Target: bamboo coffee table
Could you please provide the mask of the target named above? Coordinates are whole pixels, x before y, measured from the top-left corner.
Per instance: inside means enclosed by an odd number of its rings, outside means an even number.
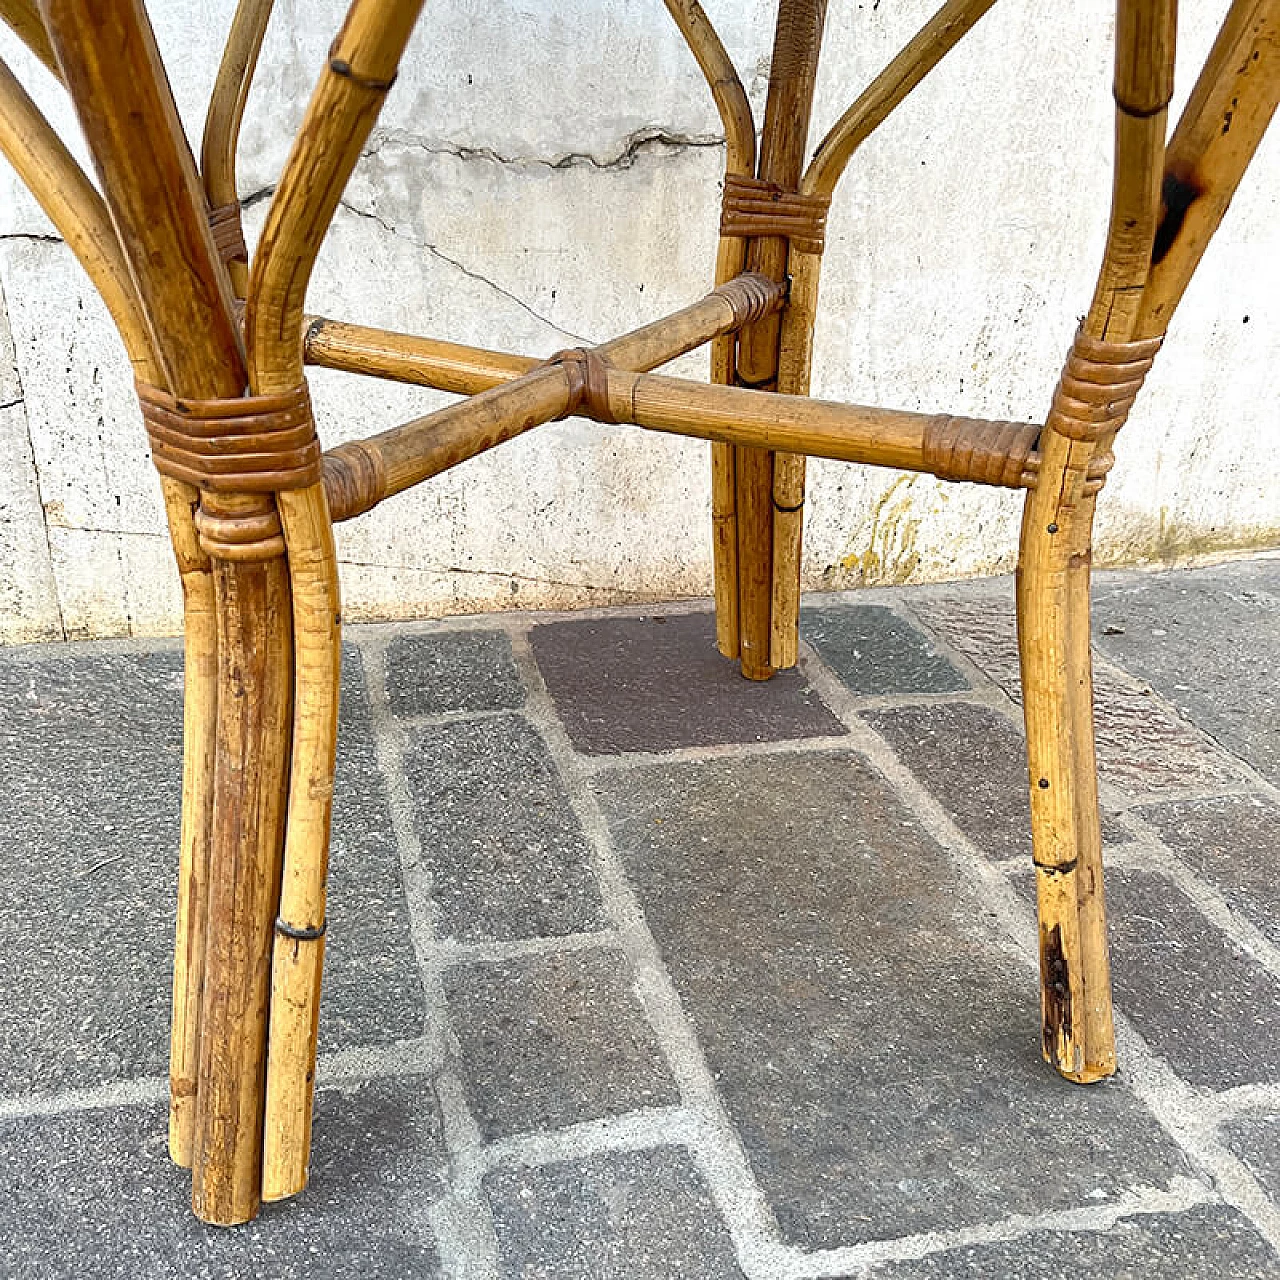
[[[807,399],[825,224],[832,192],[857,148],[995,2],[948,0],[804,160],[826,0],[780,0],[761,142],[739,77],[697,0],[665,1],[711,89],[728,140],[715,289],[683,310],[603,344],[537,360],[304,316],[304,296],[319,246],[394,77],[422,0],[355,0],[325,62],[251,261],[242,236],[234,173],[237,131],[272,0],[240,0],[210,104],[198,168],[185,141],[142,0],[0,0],[0,13],[69,90],[103,190],[100,196],[12,75],[0,64],[0,145],[99,288],[132,360],[184,591],[186,662],[184,783],[171,1053],[171,1156],[192,1169],[194,1211],[207,1222],[238,1223],[305,1186],[309,1155],[340,658],[340,608],[333,525],[518,434],[570,414],[710,439],[718,646],[753,680],[795,663],[806,455],[927,472],[942,479],[1025,489],[1017,600],[1039,909],[1044,1055],[1068,1079],[1091,1082],[1115,1071],[1092,723],[1089,624],[1090,529],[1112,449],[1179,301],[1253,154],[1280,95],[1280,0],[1234,0],[1173,135],[1166,141],[1175,27],[1174,0],[1118,0],[1114,179],[1110,226],[1098,282],[1043,424],[976,420]],[[359,442],[321,451],[304,378],[308,363],[458,392],[457,404]],[[711,384],[654,375],[649,370],[710,342]]]

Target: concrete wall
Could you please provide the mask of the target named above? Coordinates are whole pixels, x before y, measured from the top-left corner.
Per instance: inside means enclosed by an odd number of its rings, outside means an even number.
[[[658,0],[433,0],[323,251],[309,306],[325,314],[539,354],[577,341],[598,341],[696,298],[710,279],[723,148],[709,97]],[[1111,21],[1106,0],[999,5],[856,161],[833,208],[814,392],[868,403],[1006,417],[1041,417],[1098,264],[1109,194]],[[174,631],[180,612],[158,499],[119,344],[84,277],[11,173],[0,164],[0,640]],[[573,421],[551,426],[393,501],[339,531],[347,615],[369,618],[513,607],[567,607],[710,591],[707,447],[695,442]],[[1265,145],[1176,321],[1168,345],[1124,435],[1100,515],[1099,558],[1108,564],[1175,559],[1280,541],[1280,216],[1280,130]],[[814,465],[805,574],[809,587],[915,581],[1007,571],[1014,561],[1018,496],[841,464]],[[251,239],[343,6],[280,2],[246,120],[241,175]],[[834,0],[816,120],[822,130],[930,11],[932,0],[877,5]],[[153,0],[154,20],[192,134],[213,75],[232,0]],[[444,401],[440,396],[315,371],[312,384],[325,443],[370,433]],[[766,86],[772,2],[706,0],[757,105]],[[1212,6],[1184,6],[1182,94],[1212,35]],[[55,85],[4,35],[0,47],[57,119],[70,124]],[[706,356],[694,355],[676,368],[700,377]],[[570,74],[562,51],[580,47]]]

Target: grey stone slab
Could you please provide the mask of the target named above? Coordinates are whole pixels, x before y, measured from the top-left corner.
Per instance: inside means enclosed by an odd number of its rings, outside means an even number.
[[[1240,947],[1203,917],[1170,881],[1154,873],[1109,871],[1107,889],[1116,1002],[1156,1052],[1164,1056],[1178,1074],[1195,1085],[1224,1090],[1244,1083],[1280,1081],[1280,982],[1256,965]]]
[[[346,1091],[320,1090],[309,1187],[296,1199],[266,1206],[254,1222],[235,1228],[209,1228],[190,1214],[190,1176],[167,1159],[165,1106],[136,1106],[0,1122],[0,1238],[4,1241],[0,1272],[10,1280],[40,1280],[91,1275],[106,1280],[230,1280],[322,1280],[356,1275],[386,1280],[443,1275],[426,1213],[442,1192],[446,1161],[437,1106],[428,1079],[378,1080]]]
[[[863,695],[880,695],[953,692],[969,688],[967,681],[924,634],[887,607],[843,604],[801,610],[801,633],[853,693]]]
[[[669,1280],[678,1276],[710,1280],[736,1280],[744,1275],[736,1263],[732,1242],[685,1150],[659,1148],[531,1168],[501,1168],[486,1176],[484,1188],[492,1207],[504,1280]]]
[[[0,857],[0,1091],[13,1092],[67,1088],[167,1070],[172,945],[180,822],[182,659],[178,650],[95,656],[60,648],[39,661],[0,662],[0,809],[7,821]],[[425,1007],[413,959],[385,792],[374,758],[372,734],[356,658],[349,652],[341,720],[330,887],[330,920],[322,1017],[322,1047],[378,1042],[421,1034]]]
[[[785,671],[764,682],[748,681],[716,650],[713,619],[708,613],[550,623],[531,629],[532,648],[558,712],[576,750],[590,754],[647,751],[843,734],[845,730],[796,670]]]
[[[1025,746],[1022,735],[1009,720],[991,708],[966,703],[947,703],[928,706],[896,708],[867,712],[862,716],[887,740],[915,776],[981,851],[995,859],[1031,855],[1030,817]]]
[[[467,1098],[484,1137],[489,1138],[545,1127],[556,1127],[678,1100],[678,1093],[635,992],[625,958],[612,951],[587,950],[452,968],[445,975],[446,995],[458,1044]]]
[[[885,1238],[1113,1198],[1133,1183],[1161,1186],[1189,1172],[1182,1157],[1138,1102],[1117,1081],[1086,1090],[1064,1083],[1040,1061],[1037,992],[1033,971],[997,947],[984,901],[866,764],[851,754],[795,755],[644,768],[600,776],[597,785],[622,858],[764,1193],[787,1242],[814,1248]]]
[[[516,668],[507,635],[494,631],[459,631],[396,636],[389,645],[386,660],[386,692],[392,712],[401,717],[452,712],[519,708],[525,702],[525,691]]]
[[[176,872],[180,818],[182,659],[176,650],[145,654],[86,655],[60,647],[45,661],[0,661],[0,885],[0,1093],[58,1089],[166,1070]]]
[[[387,1042],[423,1034],[427,1008],[416,961],[386,783],[377,763],[375,735],[360,653],[349,644],[344,648],[330,864],[324,987],[321,1005],[321,1049]]]
[[[1242,757],[1272,781],[1280,783],[1280,685],[1275,666],[1280,649],[1280,597],[1249,576],[1208,568],[1153,575],[1106,576],[1096,587],[1096,645],[1107,656],[1147,682],[1188,717],[1229,750]]]
[[[589,848],[543,740],[522,716],[504,715],[472,721],[459,721],[422,730],[407,751],[405,765],[414,800],[421,855],[432,876],[432,897],[440,933],[464,941],[564,934],[599,927],[603,908],[591,868]]]
[[[1094,668],[1095,729],[1100,776],[1131,796],[1161,795],[1197,787],[1216,788],[1235,780],[1237,773],[1233,761],[1202,732],[1159,703],[1143,688],[1119,677],[1102,666]],[[913,599],[911,608],[936,632],[975,663],[1015,702],[1022,702],[1013,600],[969,593]],[[1095,621],[1095,643],[1103,627]]]
[[[1280,1202],[1280,1111],[1241,1115],[1228,1122],[1224,1127],[1221,1135],[1226,1144],[1246,1165],[1273,1200]]]
[[[1277,874],[1276,850],[1280,845],[1280,806],[1263,795],[1231,795],[1140,809],[1140,815],[1156,829],[1164,843],[1201,877],[1220,891],[1231,906],[1280,946],[1280,878]]]
[[[1208,1204],[1179,1213],[1127,1217],[1107,1231],[1036,1232],[1007,1241],[948,1250],[919,1260],[871,1268],[867,1280],[1027,1280],[1162,1280],[1166,1277],[1182,1280],[1273,1280],[1280,1275],[1280,1260],[1253,1227],[1236,1210]]]
[[[893,747],[898,755],[980,850],[995,859],[1031,855],[1030,816],[1025,740],[1020,729],[999,713],[987,707],[959,702],[869,711],[862,715]],[[1106,843],[1119,843],[1130,837],[1116,817],[1103,812],[1103,836]]]

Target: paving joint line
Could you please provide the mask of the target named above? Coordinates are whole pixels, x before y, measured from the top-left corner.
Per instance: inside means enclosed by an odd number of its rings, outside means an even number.
[[[1137,869],[1159,874],[1172,883],[1209,923],[1241,949],[1266,973],[1280,980],[1280,948],[1259,929],[1233,908],[1222,893],[1195,873],[1191,867],[1161,841],[1157,833],[1136,815],[1130,819],[1138,827],[1137,838],[1128,862]]]
[[[691,1155],[727,1228],[744,1271],[751,1280],[772,1280],[770,1273],[756,1265],[756,1259],[769,1253],[777,1237],[776,1220],[752,1172],[742,1141],[725,1108],[695,1032],[682,1007],[678,993],[613,844],[606,819],[590,787],[590,776],[579,768],[579,762],[534,659],[526,631],[512,635],[514,657],[529,690],[529,717],[545,742],[591,850],[604,906],[615,924],[634,977],[635,990],[678,1087],[683,1103],[700,1121],[701,1139],[690,1147]]]
[[[472,942],[443,939],[438,945],[438,962],[441,968],[468,965],[495,964],[517,959],[547,955],[562,955],[591,950],[619,950],[620,938],[616,930],[604,929],[549,936],[536,936],[507,940],[496,939]]]
[[[784,1247],[777,1252],[771,1280],[821,1280],[848,1275],[879,1264],[920,1260],[955,1249],[1014,1242],[1044,1232],[1107,1232],[1125,1219],[1145,1215],[1178,1213],[1217,1201],[1205,1185],[1191,1178],[1175,1178],[1167,1190],[1144,1187],[1134,1187],[1106,1205],[1075,1207],[1036,1214],[1016,1215],[993,1222],[810,1251]]]
[[[1242,1161],[1225,1147],[1200,1110],[1201,1097],[1145,1040],[1123,1013],[1115,1012],[1117,1044],[1125,1064],[1123,1081],[1195,1167],[1207,1171],[1223,1200],[1242,1213],[1280,1255],[1280,1211]],[[992,890],[986,899],[1009,942],[1018,944],[1007,948],[1023,965],[1037,970],[1038,950],[1033,908],[1019,900],[1005,876],[999,875],[977,847],[955,825],[940,804],[906,766],[887,741],[852,713],[843,699],[839,679],[818,659],[808,662],[811,681],[831,707],[862,738],[861,749],[929,833],[943,845],[962,872],[967,870]]]
[[[498,1246],[491,1210],[477,1183],[474,1193],[458,1192],[469,1184],[466,1177],[480,1145],[479,1132],[449,1050],[452,1039],[437,938],[431,916],[429,879],[415,825],[413,801],[404,765],[409,736],[390,710],[386,689],[388,636],[374,637],[362,647],[363,667],[378,768],[386,788],[408,912],[411,939],[427,1007],[427,1040],[434,1043],[440,1068],[433,1080],[450,1167],[446,1194],[431,1205],[427,1215],[449,1280],[499,1280]]]
[[[507,1135],[488,1141],[479,1153],[476,1169],[479,1178],[499,1167],[539,1167],[607,1154],[640,1151],[673,1146],[690,1147],[701,1137],[700,1127],[684,1105],[642,1108],[625,1113],[580,1122],[556,1129],[543,1129]]]

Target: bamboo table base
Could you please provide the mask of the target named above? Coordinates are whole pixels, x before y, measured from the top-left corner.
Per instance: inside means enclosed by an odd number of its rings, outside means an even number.
[[[710,439],[718,645],[753,680],[795,663],[806,456],[828,457],[1026,491],[1017,596],[1039,912],[1044,1056],[1068,1079],[1091,1082],[1115,1071],[1093,736],[1089,635],[1089,562],[1094,509],[1121,429],[1175,309],[1255,150],[1280,97],[1280,0],[1234,0],[1175,130],[1166,138],[1175,28],[1174,0],[1117,2],[1115,163],[1110,226],[1099,281],[1043,423],[999,422],[826,402],[807,398],[826,222],[836,185],[856,150],[995,2],[948,0],[840,118],[805,164],[826,0],[780,0],[762,134],[733,65],[697,0],[665,1],[708,82],[726,132],[726,169],[714,288],[690,307],[603,344],[538,360],[303,315],[304,295],[323,236],[392,82],[422,0],[354,0],[320,75],[250,265],[236,198],[235,154],[241,116],[272,3],[240,0],[209,108],[199,166],[187,146],[142,0],[0,0],[0,13],[69,90],[101,184],[101,196],[7,69],[0,65],[0,145],[100,289],[132,361],[185,595],[186,672],[183,812],[171,1055],[171,1156],[192,1169],[194,1211],[208,1222],[237,1223],[305,1186],[309,1155],[340,656],[340,605],[332,526],[487,449],[568,414]],[[322,452],[306,390],[306,363],[457,392],[458,403],[370,438]],[[662,363],[710,343],[710,384],[654,374]]]

